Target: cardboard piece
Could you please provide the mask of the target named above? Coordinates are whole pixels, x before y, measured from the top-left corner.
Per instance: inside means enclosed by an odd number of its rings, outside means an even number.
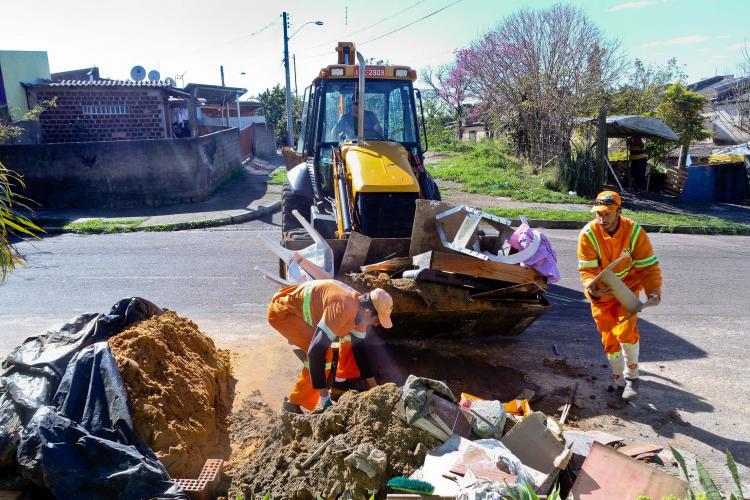
[[[688,486],[686,482],[621,453],[610,447],[594,442],[579,474],[571,490],[569,498],[576,500],[631,500],[640,496],[647,496],[651,498],[661,498],[672,495],[682,498]]]
[[[437,250],[443,248],[437,229],[436,215],[454,207],[446,202],[416,199],[416,207],[409,252],[409,256],[414,256],[432,250]],[[443,226],[447,236],[453,239],[460,226],[462,220],[458,219],[444,222]]]
[[[547,484],[551,486],[560,471],[555,464],[561,464],[561,457],[570,451],[565,448],[564,442],[557,438],[548,428],[546,424],[546,416],[538,411],[526,416],[501,438],[501,442],[527,467],[537,472],[534,478],[534,485],[538,492]]]

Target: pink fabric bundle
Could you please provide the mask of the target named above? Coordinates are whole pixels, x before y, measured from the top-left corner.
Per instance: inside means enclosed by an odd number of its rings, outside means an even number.
[[[557,263],[557,255],[546,235],[539,230],[532,229],[525,223],[520,225],[509,239],[510,245],[517,250],[522,250],[528,247],[532,243],[535,233],[541,238],[541,242],[537,251],[533,256],[522,263],[524,266],[533,268],[547,278],[547,282],[551,284],[559,281],[560,275]]]

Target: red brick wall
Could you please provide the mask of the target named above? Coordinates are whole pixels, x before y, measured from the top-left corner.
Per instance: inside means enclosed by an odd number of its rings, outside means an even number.
[[[40,117],[42,143],[105,141],[166,138],[164,105],[165,101],[162,91],[153,89],[79,88],[50,87],[30,89],[31,101],[35,101],[57,97],[57,107],[46,111]]]

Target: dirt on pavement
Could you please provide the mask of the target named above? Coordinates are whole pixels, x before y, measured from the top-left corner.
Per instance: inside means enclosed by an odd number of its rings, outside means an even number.
[[[227,458],[230,450],[228,429],[234,391],[234,381],[231,376],[229,352],[216,349],[213,341],[199,330],[195,323],[168,310],[163,314],[135,324],[109,340],[132,405],[135,430],[165,466],[172,477],[187,478],[197,477],[207,458]]]

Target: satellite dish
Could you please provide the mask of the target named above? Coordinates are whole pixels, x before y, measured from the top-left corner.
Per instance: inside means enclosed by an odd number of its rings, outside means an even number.
[[[153,82],[154,81],[159,81],[160,79],[160,73],[156,70],[150,70],[148,74],[148,79]]]
[[[130,74],[132,80],[136,81],[140,81],[144,79],[146,75],[146,71],[144,67],[137,65],[131,69]]]
[[[165,83],[170,87],[174,87],[176,86],[176,82],[173,78],[169,77],[168,76],[165,80]]]

